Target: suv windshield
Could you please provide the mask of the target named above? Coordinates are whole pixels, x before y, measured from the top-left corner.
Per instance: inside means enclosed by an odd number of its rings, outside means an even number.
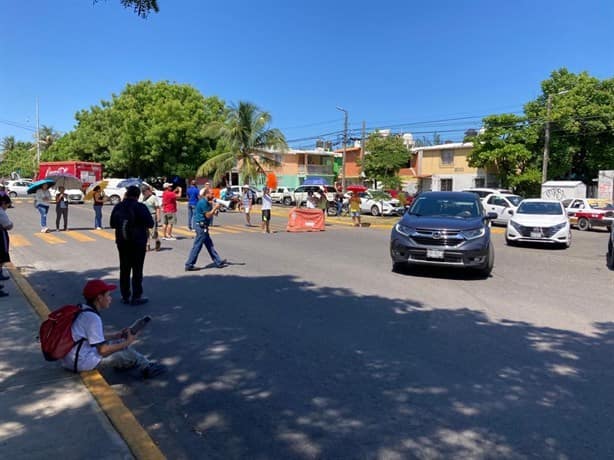
[[[547,215],[559,215],[563,214],[562,206],[558,203],[540,202],[522,202],[517,210],[517,214]]]
[[[446,198],[438,198],[423,196],[415,200],[409,211],[410,214],[429,217],[451,217],[463,219],[466,218],[475,218],[481,216],[481,210],[477,200],[454,200]]]

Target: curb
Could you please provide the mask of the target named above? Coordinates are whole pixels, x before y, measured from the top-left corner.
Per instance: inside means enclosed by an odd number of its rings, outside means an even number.
[[[126,443],[135,458],[142,459],[165,460],[166,458],[133,414],[124,404],[121,399],[97,370],[80,373],[81,379],[113,426]],[[7,263],[6,267],[17,285],[31,306],[42,320],[46,319],[50,311],[47,306],[32,287],[27,280],[12,263]]]

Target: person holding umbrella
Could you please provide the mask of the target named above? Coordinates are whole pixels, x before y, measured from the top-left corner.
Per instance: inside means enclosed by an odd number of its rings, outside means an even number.
[[[39,211],[40,217],[41,233],[45,233],[49,232],[49,228],[47,226],[47,215],[48,215],[51,198],[51,195],[49,191],[49,186],[50,182],[44,182],[36,189],[35,196],[34,206]]]
[[[60,231],[60,221],[63,217],[63,230],[67,231],[68,205],[68,200],[66,195],[64,186],[59,186],[55,197],[56,205],[56,231]]]
[[[102,230],[102,207],[104,204],[104,198],[101,186],[100,185],[96,185],[93,190],[93,207],[95,215],[95,230]]]

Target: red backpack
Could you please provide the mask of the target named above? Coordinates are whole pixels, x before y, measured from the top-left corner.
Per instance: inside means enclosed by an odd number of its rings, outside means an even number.
[[[76,343],[79,343],[75,361],[75,372],[79,352],[84,339],[75,342],[72,337],[71,328],[72,324],[79,314],[85,311],[91,311],[98,314],[96,310],[89,308],[82,309],[80,305],[66,305],[55,310],[48,315],[48,319],[41,324],[39,332],[39,337],[43,354],[47,361],[55,361],[65,357]]]

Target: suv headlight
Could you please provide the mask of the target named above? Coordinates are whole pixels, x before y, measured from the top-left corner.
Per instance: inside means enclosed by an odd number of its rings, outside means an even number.
[[[521,233],[522,230],[521,229],[522,226],[513,220],[510,220],[509,223],[517,232]]]
[[[476,229],[464,230],[461,232],[465,239],[470,240],[475,239],[481,237],[485,234],[486,231],[484,227],[481,227]]]
[[[415,228],[409,227],[398,222],[395,226],[395,230],[399,233],[400,233],[406,236],[410,236],[411,234],[415,232]]]
[[[553,234],[558,232],[567,226],[567,222],[562,222],[564,223],[558,224],[552,227]]]

